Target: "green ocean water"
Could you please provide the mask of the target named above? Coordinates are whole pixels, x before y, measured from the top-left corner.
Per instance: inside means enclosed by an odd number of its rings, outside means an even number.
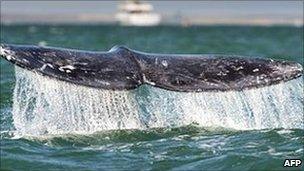
[[[207,127],[201,127],[194,125],[176,128],[161,128],[145,130],[126,130],[106,131],[83,135],[51,135],[39,137],[17,137],[13,135],[14,128],[12,116],[12,99],[14,84],[14,66],[0,58],[1,74],[0,88],[1,94],[0,98],[1,150],[1,170],[287,170],[301,170],[301,168],[283,168],[284,159],[304,159],[304,129],[275,129],[239,131],[225,128]],[[133,49],[147,52],[162,53],[206,53],[229,54],[265,57],[295,61],[303,64],[303,27],[268,27],[202,26],[185,27],[171,26],[145,27],[126,27],[99,25],[71,25],[67,26],[53,25],[38,26],[34,25],[10,25],[1,27],[1,43],[28,44],[42,44],[50,46],[92,50],[106,51],[115,45],[125,45]]]

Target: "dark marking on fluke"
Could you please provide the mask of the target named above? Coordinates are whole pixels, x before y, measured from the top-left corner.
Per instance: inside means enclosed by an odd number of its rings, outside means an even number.
[[[60,48],[17,45],[1,44],[1,56],[18,66],[50,77],[76,84],[103,89],[122,90],[134,89],[143,84],[148,84],[169,90],[187,92],[216,91],[242,90],[250,88],[266,86],[293,79],[302,76],[303,69],[301,65],[295,62],[283,61],[260,58],[245,58],[240,56],[210,55],[192,55],[152,54],[135,51],[123,46],[116,46],[107,52],[94,52]]]

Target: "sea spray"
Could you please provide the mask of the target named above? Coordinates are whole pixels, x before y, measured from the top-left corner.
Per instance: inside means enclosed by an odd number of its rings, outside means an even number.
[[[13,117],[16,130],[19,134],[24,135],[58,134],[73,133],[92,133],[98,131],[118,129],[144,129],[156,127],[175,127],[187,125],[195,123],[201,126],[224,127],[243,130],[248,129],[281,128],[303,128],[303,106],[304,102],[303,91],[303,78],[298,78],[287,82],[261,88],[240,91],[212,92],[191,93],[170,91],[147,85],[144,85],[134,90],[122,91],[106,90],[87,87],[73,84],[43,76],[37,73],[29,71],[16,67],[16,82],[13,100]]]
[[[117,91],[89,88],[51,79],[40,75],[39,74],[16,67],[16,83],[14,92],[13,111],[14,124],[17,131],[23,134],[32,134],[36,135],[48,133],[51,134],[59,134],[73,132],[81,133],[94,132],[100,130],[134,128],[141,128],[141,123],[139,117],[137,104],[135,101],[134,94],[130,91]]]

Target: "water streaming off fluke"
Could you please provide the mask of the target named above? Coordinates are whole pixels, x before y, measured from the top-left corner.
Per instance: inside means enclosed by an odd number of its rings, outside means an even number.
[[[243,130],[248,129],[281,128],[304,128],[303,121],[303,106],[304,102],[303,91],[303,77],[286,82],[261,88],[256,88],[248,90],[220,92],[176,92],[162,89],[148,85],[144,85],[134,90],[106,90],[87,87],[73,84],[43,76],[37,73],[16,67],[16,82],[13,101],[13,116],[15,128],[19,134],[24,135],[59,134],[70,133],[92,133],[98,131],[116,129],[145,129],[155,127],[171,127],[188,125],[194,123],[203,126],[217,126]]]

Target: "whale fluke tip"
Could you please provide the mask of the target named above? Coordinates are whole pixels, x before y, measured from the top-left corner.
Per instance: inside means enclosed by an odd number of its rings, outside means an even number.
[[[109,51],[109,52],[118,51],[125,50],[126,51],[130,51],[130,48],[126,47],[128,46],[122,45],[116,45],[112,47]]]

